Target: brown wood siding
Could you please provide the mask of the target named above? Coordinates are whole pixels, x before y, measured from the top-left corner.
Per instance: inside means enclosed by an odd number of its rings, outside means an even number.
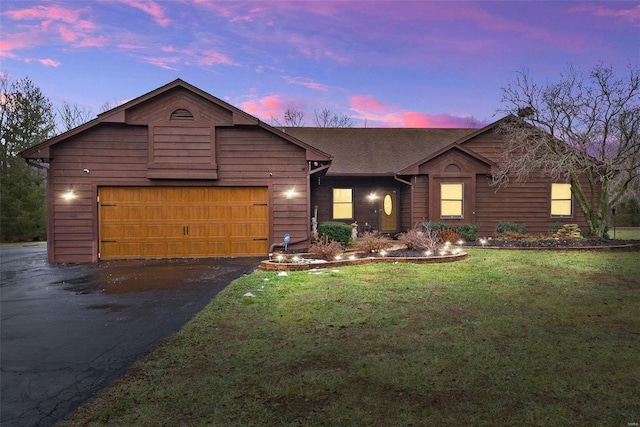
[[[307,191],[308,169],[305,150],[286,141],[260,128],[236,127],[232,128],[221,128],[217,131],[218,169],[220,179],[238,181],[254,181],[269,185],[272,190],[272,206],[271,221],[272,225],[270,241],[280,243],[285,233],[289,233],[292,241],[310,237],[310,216]],[[295,191],[294,198],[286,199],[286,192],[291,189]],[[291,246],[295,248],[309,245],[305,244]]]
[[[50,193],[49,229],[50,262],[65,263],[98,261],[98,219],[97,198],[99,186],[143,186],[255,186],[268,188],[269,202],[269,222],[274,225],[270,230],[269,243],[280,242],[284,233],[290,233],[293,240],[308,237],[310,229],[310,215],[307,204],[307,166],[305,150],[275,136],[260,128],[238,127],[217,129],[218,161],[220,165],[219,180],[147,179],[147,173],[149,136],[147,126],[132,126],[121,124],[101,124],[53,146],[49,179]],[[77,198],[67,202],[61,197],[72,186]],[[293,187],[297,195],[292,199],[286,199],[284,192]],[[185,165],[182,172],[187,178],[192,165]]]
[[[484,176],[478,176],[476,183],[476,219],[480,226],[479,235],[494,236],[496,232],[496,226],[503,221],[512,221],[526,226],[529,233],[548,234],[550,225],[557,223],[565,224],[570,223],[577,223],[583,231],[587,231],[586,224],[584,217],[573,201],[573,218],[553,218],[550,214],[550,191],[551,181],[542,179],[531,180],[526,183],[512,183],[496,192],[496,187],[491,186],[490,179]]]
[[[464,147],[477,153],[485,158],[494,162],[497,162],[502,153],[503,144],[502,136],[496,133],[492,130],[481,134],[463,143]]]
[[[211,127],[197,127],[193,126],[189,127],[155,126],[153,128],[154,135],[153,138],[153,163],[212,163],[212,131]]]
[[[397,207],[403,208],[404,198],[401,191],[401,187],[406,185],[400,183],[391,177],[374,177],[370,178],[354,177],[337,177],[325,176],[320,178],[320,185],[317,178],[311,178],[312,195],[311,206],[311,214],[312,216],[314,207],[318,206],[318,223],[329,221],[338,221],[350,224],[354,221],[358,222],[360,232],[364,231],[364,227],[367,222],[377,229],[380,225],[380,207],[381,199],[372,202],[367,198],[371,193],[382,194],[382,190],[396,191],[398,198]],[[333,188],[353,188],[353,218],[336,220],[333,219]],[[403,212],[399,212],[400,219]]]
[[[68,263],[97,261],[97,203],[96,182],[107,183],[126,183],[147,182],[145,175],[148,156],[147,145],[148,136],[146,127],[115,124],[102,124],[82,134],[75,136],[52,148],[53,159],[50,168],[49,177],[51,189],[48,214],[50,255],[50,262]],[[64,200],[62,195],[72,188],[77,197],[70,201]]]
[[[425,175],[416,176],[414,187],[414,221],[417,223],[429,221],[429,177]]]
[[[407,185],[403,185],[400,189],[400,211],[399,226],[401,231],[405,231],[412,228],[411,219],[411,198],[412,194],[411,188],[413,187]]]
[[[178,109],[185,109],[192,113],[194,118],[192,123],[205,123],[215,126],[223,126],[232,125],[233,121],[233,116],[232,112],[226,109],[208,102],[197,95],[183,88],[174,88],[173,90],[163,93],[152,99],[142,104],[133,107],[127,111],[126,118],[126,122],[130,124],[135,124],[166,123],[170,121],[170,117],[172,112]],[[175,123],[190,123],[186,120],[184,121],[173,121]]]

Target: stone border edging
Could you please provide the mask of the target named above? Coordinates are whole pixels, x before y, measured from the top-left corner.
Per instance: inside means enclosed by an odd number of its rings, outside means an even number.
[[[258,269],[264,271],[304,271],[317,268],[331,268],[354,265],[361,265],[373,263],[414,263],[421,264],[454,262],[468,258],[468,254],[464,252],[454,255],[450,255],[427,257],[373,257],[359,258],[352,260],[347,259],[336,261],[331,261],[320,263],[285,263],[268,260],[264,260],[259,264]]]
[[[611,245],[589,246],[575,246],[557,247],[549,246],[550,247],[541,246],[469,246],[470,249],[480,249],[503,250],[535,250],[558,251],[614,251],[618,250],[622,251],[627,250],[640,250],[640,244],[626,244],[622,245]]]

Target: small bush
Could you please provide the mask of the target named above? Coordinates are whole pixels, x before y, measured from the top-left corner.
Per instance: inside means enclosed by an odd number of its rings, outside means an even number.
[[[450,241],[448,242],[454,243],[462,239],[461,238],[461,237],[454,228],[447,228],[439,230],[439,237],[441,242],[445,242]]]
[[[425,222],[421,224],[422,231],[431,230],[436,230],[442,233],[444,241],[448,240],[452,242],[462,239],[466,241],[476,241],[479,228],[479,224],[462,224],[454,226],[441,222]]]
[[[564,225],[558,222],[556,222],[549,225],[549,234],[553,234],[552,235],[558,232],[558,230],[562,229]]]
[[[389,248],[392,244],[391,239],[385,236],[381,235],[377,232],[365,232],[362,237],[358,238],[356,242],[356,246],[357,250],[365,253],[376,252]]]
[[[327,236],[324,237],[320,237],[319,240],[312,244],[309,249],[310,254],[319,259],[323,259],[328,261],[332,261],[339,255],[343,254],[343,248],[339,241],[334,240],[330,240]]]
[[[421,251],[426,250],[435,251],[437,248],[440,241],[439,232],[436,230],[427,228],[422,230],[416,229],[412,229],[405,233],[400,233],[398,236],[398,241],[402,244],[409,250]]]
[[[503,235],[508,232],[523,235],[527,235],[527,229],[525,224],[518,224],[514,222],[508,221],[499,222],[496,228],[496,232],[500,235]]]
[[[352,228],[350,225],[341,222],[333,221],[322,222],[319,226],[318,231],[320,237],[326,237],[330,240],[339,242],[344,245],[348,244],[351,238]]]
[[[424,222],[420,225],[423,231],[431,230],[435,230],[438,231],[444,229],[450,228],[451,227],[442,222]]]
[[[456,227],[456,231],[464,241],[477,241],[477,233],[480,226],[477,224],[462,224]]]

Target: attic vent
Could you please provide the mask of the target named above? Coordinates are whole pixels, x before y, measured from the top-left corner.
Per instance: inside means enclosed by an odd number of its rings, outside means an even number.
[[[194,118],[193,114],[189,111],[185,109],[177,109],[170,115],[170,120],[193,120]]]
[[[461,172],[461,171],[460,167],[455,164],[450,164],[445,168],[445,172],[450,172],[457,173]]]

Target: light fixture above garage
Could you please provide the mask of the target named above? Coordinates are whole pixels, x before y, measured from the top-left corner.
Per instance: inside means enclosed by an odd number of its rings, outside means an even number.
[[[70,201],[76,198],[77,197],[73,189],[73,185],[69,185],[69,189],[62,195],[62,198],[67,201]]]
[[[285,195],[286,199],[293,199],[296,194],[294,189],[292,187],[285,192]]]

